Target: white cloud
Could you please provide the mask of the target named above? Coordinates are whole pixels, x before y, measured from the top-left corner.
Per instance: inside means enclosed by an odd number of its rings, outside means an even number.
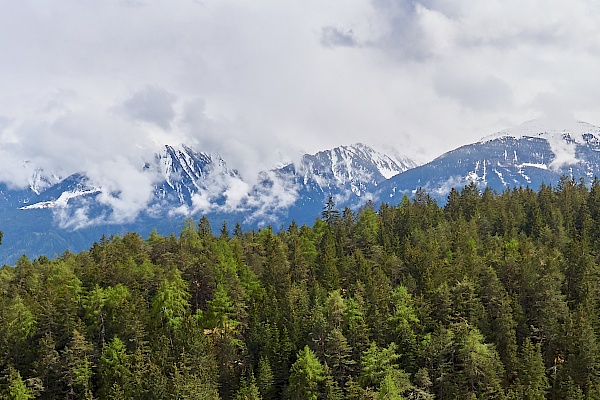
[[[468,183],[464,181],[462,177],[458,176],[453,176],[455,177],[450,177],[447,181],[440,183],[442,184],[437,183],[432,187],[429,183],[422,188],[427,192],[438,196],[442,196],[447,195],[451,192],[452,188],[456,188],[460,189],[460,188]]]
[[[418,159],[431,158],[488,134],[539,116],[550,108],[544,99],[550,95],[557,106],[578,118],[600,125],[597,66],[600,62],[600,5],[586,0],[462,1],[423,0],[417,1],[374,0],[280,3],[261,1],[132,1],[76,2],[23,0],[6,4],[0,17],[0,41],[5,61],[0,66],[0,180],[18,186],[27,186],[33,172],[40,168],[65,174],[90,170],[94,181],[111,189],[101,197],[121,218],[129,218],[148,201],[148,188],[156,177],[139,169],[163,143],[188,143],[197,150],[218,153],[252,185],[258,171],[270,168],[297,147],[311,153],[342,144],[360,142],[389,144]],[[225,188],[229,204],[244,203],[243,186],[233,184]],[[210,192],[197,200],[197,208],[204,208]],[[286,185],[276,188],[279,197]]]
[[[231,179],[228,186],[223,193],[226,198],[226,205],[232,209],[232,210],[236,210],[241,205],[243,201],[247,199],[250,189],[250,185],[240,179]]]
[[[575,164],[579,162],[576,156],[576,144],[572,142],[565,141],[560,135],[554,134],[556,135],[549,135],[548,140],[551,150],[554,154],[554,158],[550,164],[551,169],[559,170],[562,166]]]
[[[173,107],[176,97],[161,87],[148,85],[141,90],[135,93],[123,103],[122,110],[133,119],[153,123],[164,130],[169,130],[171,123],[175,116],[175,112]]]
[[[246,222],[260,221],[267,223],[277,221],[277,212],[283,210],[292,205],[298,198],[298,187],[290,180],[271,171],[260,173],[260,180],[256,185],[252,186],[237,177],[226,175],[216,170],[209,175],[197,192],[192,195],[191,202],[191,207],[185,205],[170,211],[171,215],[192,215],[222,212],[247,212],[244,217]]]
[[[359,44],[351,28],[345,31],[339,28],[331,26],[324,26],[321,31],[321,44],[328,47],[355,47],[359,45]]]
[[[271,171],[261,173],[261,178],[269,184],[254,186],[247,203],[255,209],[251,215],[247,216],[246,222],[262,221],[262,225],[277,221],[277,212],[285,209],[293,204],[296,200],[298,196],[298,187],[284,176],[280,176]]]

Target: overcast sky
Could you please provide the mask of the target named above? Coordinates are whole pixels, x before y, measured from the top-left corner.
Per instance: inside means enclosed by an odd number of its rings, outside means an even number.
[[[409,157],[424,160],[545,113],[554,116],[571,116],[600,126],[600,2],[592,0],[419,0],[315,0],[293,1],[232,0],[6,0],[0,8],[0,180],[23,182],[29,171],[9,167],[26,159],[34,166],[58,168],[67,173],[96,168],[97,175],[139,168],[138,163],[160,144],[186,142],[199,150],[219,152],[230,165],[245,170],[270,168],[284,154],[298,148],[310,152],[357,142],[392,145]]]

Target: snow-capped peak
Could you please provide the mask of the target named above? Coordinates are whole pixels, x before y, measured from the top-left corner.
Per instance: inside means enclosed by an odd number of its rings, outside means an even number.
[[[45,190],[50,187],[60,182],[64,178],[60,172],[56,171],[48,171],[36,166],[30,161],[23,161],[22,167],[28,172],[26,172],[29,176],[28,183],[29,189],[37,195],[38,195]]]
[[[312,154],[305,154],[299,164],[290,165],[287,171],[293,170],[293,174],[299,177],[306,186],[310,181],[325,192],[338,191],[346,193],[352,193],[360,198],[369,193],[382,182],[410,168],[415,163],[401,163],[386,155],[362,143],[342,146]]]
[[[550,140],[557,137],[561,139],[566,138],[577,143],[583,144],[589,141],[589,135],[593,135],[597,138],[600,137],[600,127],[592,125],[586,122],[573,120],[567,121],[557,121],[545,118],[527,121],[513,128],[506,129],[488,136],[482,138],[480,142],[485,142],[506,137],[510,137],[518,139],[526,137],[536,137]]]
[[[157,155],[158,168],[167,184],[173,187],[173,183],[179,181],[186,180],[191,183],[206,179],[208,174],[217,170],[227,175],[236,175],[237,172],[228,168],[225,162],[219,155],[201,152],[198,152],[187,146],[183,145],[177,146],[165,145],[163,151]]]
[[[348,182],[358,177],[363,177],[365,171],[373,172],[376,171],[386,179],[388,179],[412,167],[414,163],[409,160],[403,163],[364,144],[360,143],[341,146],[332,149],[319,152],[313,155],[306,155],[302,163],[304,167],[314,166],[314,162],[318,160],[322,168],[324,167],[331,172],[336,179],[342,183]]]
[[[100,188],[96,188],[84,189],[79,188],[71,191],[66,191],[62,193],[56,200],[44,201],[25,206],[19,208],[22,210],[43,209],[48,208],[61,208],[67,207],[70,200],[80,197],[98,193],[102,190]]]

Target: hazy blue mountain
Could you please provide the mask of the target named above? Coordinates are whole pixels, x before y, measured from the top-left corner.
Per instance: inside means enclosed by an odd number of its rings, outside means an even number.
[[[368,200],[372,200],[380,185],[390,178],[417,166],[415,162],[406,158],[399,160],[378,152],[368,146],[359,143],[351,146],[341,146],[331,150],[322,151],[312,155],[304,155],[299,165],[290,164],[276,171],[279,177],[293,184],[298,190],[298,200],[286,210],[287,220],[295,219],[302,222],[311,222],[321,213],[323,206],[331,195],[340,210],[346,207],[355,208],[365,204]]]
[[[120,221],[114,211],[102,198],[108,193],[106,188],[92,185],[83,172],[53,181],[37,179],[40,183],[21,190],[12,190],[5,186],[0,186],[0,214],[4,215],[0,228],[5,233],[4,242],[0,249],[0,261],[11,263],[24,253],[34,257],[42,254],[53,256],[66,250],[77,251],[88,248],[103,235],[120,234],[133,230],[145,236],[155,228],[162,234],[178,233],[186,216],[198,218],[204,214],[210,219],[214,229],[219,229],[223,221],[227,222],[231,230],[237,221],[248,229],[269,225],[277,227],[293,221],[312,224],[331,194],[339,207],[357,207],[369,200],[383,181],[417,165],[407,159],[400,161],[378,152],[363,144],[354,144],[303,156],[300,162],[263,172],[250,183],[242,178],[238,171],[230,168],[220,156],[197,151],[187,146],[166,146],[157,153],[153,161],[141,167],[152,176],[159,176],[150,202],[135,217]]]
[[[370,200],[397,204],[405,194],[412,196],[418,188],[423,188],[443,205],[452,187],[460,189],[473,181],[481,189],[489,187],[499,192],[512,187],[530,187],[536,191],[542,183],[554,186],[563,175],[590,182],[600,171],[600,128],[581,122],[559,123],[535,120],[484,138],[478,142],[457,148],[424,165],[418,166],[412,161],[386,155],[361,143],[305,155],[298,161],[262,173],[249,179],[230,167],[219,155],[206,153],[184,146],[166,146],[158,151],[154,159],[139,168],[155,181],[150,200],[132,214],[116,211],[106,199],[118,195],[99,185],[93,185],[84,172],[63,178],[40,170],[32,177],[29,188],[16,190],[0,184],[0,228],[4,233],[3,243],[0,247],[0,262],[12,263],[24,253],[34,257],[44,254],[51,257],[66,250],[79,251],[88,248],[103,235],[120,234],[133,230],[145,237],[155,228],[162,234],[179,233],[185,217],[192,216],[197,220],[203,215],[207,216],[216,231],[225,220],[231,230],[238,221],[246,230],[271,225],[277,229],[292,222],[312,224],[319,215],[328,199],[332,195],[338,209],[348,207],[356,209]]]
[[[529,187],[537,191],[541,184],[555,185],[563,175],[577,179],[584,178],[588,184],[600,171],[600,128],[583,122],[556,124],[546,121],[532,120],[514,128],[505,130],[484,138],[479,142],[463,146],[447,153],[426,164],[397,175],[386,182],[378,193],[380,200],[392,203],[398,203],[404,194],[412,195],[420,186],[441,203],[445,203],[447,195],[453,187],[461,188],[473,181],[481,189],[489,187],[499,192],[512,187]]]

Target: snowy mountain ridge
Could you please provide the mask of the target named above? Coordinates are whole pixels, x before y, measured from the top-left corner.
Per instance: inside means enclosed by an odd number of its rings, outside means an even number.
[[[550,185],[556,184],[563,175],[575,179],[583,178],[588,185],[595,176],[600,175],[600,128],[585,122],[577,121],[562,121],[558,122],[546,119],[539,119],[526,122],[516,127],[504,130],[485,137],[478,142],[465,145],[444,154],[430,162],[399,175],[388,180],[379,192],[380,198],[395,201],[405,194],[413,195],[420,186],[434,196],[439,202],[444,203],[448,194],[452,188],[460,189],[473,181],[480,190],[488,188],[501,192],[510,188],[529,187],[535,190],[543,183]]]
[[[291,166],[302,179],[303,184],[307,184],[311,181],[315,182],[322,190],[327,191],[333,187],[342,188],[348,186],[353,193],[358,196],[365,194],[367,187],[371,185],[377,186],[380,182],[390,178],[415,166],[415,162],[408,159],[403,163],[385,154],[379,152],[368,146],[361,143],[352,145],[340,146],[333,149],[319,152],[313,155],[304,155],[299,166]]]
[[[19,207],[20,210],[46,209],[57,208],[64,208],[68,206],[70,200],[83,196],[95,194],[100,192],[102,190],[99,188],[94,188],[86,190],[84,189],[79,189],[67,191],[62,192],[60,196],[56,200],[44,201],[38,202],[27,206]]]
[[[146,236],[155,227],[162,234],[179,231],[184,217],[206,216],[216,226],[224,221],[231,226],[238,222],[248,230],[272,225],[278,227],[293,222],[310,224],[320,215],[328,198],[332,196],[338,209],[350,208],[356,210],[370,200],[398,204],[405,194],[412,198],[420,187],[442,205],[453,187],[459,190],[473,181],[481,191],[488,187],[497,192],[520,187],[539,188],[542,183],[554,186],[564,176],[590,183],[600,172],[600,128],[583,122],[553,123],[536,119],[450,151],[423,165],[378,151],[364,144],[348,145],[292,158],[300,161],[280,165],[248,179],[218,155],[202,152],[185,145],[163,147],[139,165],[141,182],[126,181],[134,186],[125,194],[109,181],[106,185],[82,173],[68,176],[64,180],[40,170],[36,173],[31,165],[26,166],[32,173],[30,188],[15,190],[0,182],[0,211],[4,216],[2,229],[5,235],[0,251],[4,258],[13,260],[24,253],[32,255],[86,248],[103,234],[121,234],[132,230]],[[149,192],[131,199],[138,187]]]
[[[600,127],[595,126],[584,121],[568,120],[556,121],[546,118],[527,121],[516,127],[504,130],[486,137],[481,140],[481,142],[486,142],[508,138],[520,140],[525,140],[542,139],[547,141],[550,147],[553,156],[552,160],[544,160],[540,163],[533,163],[530,166],[558,171],[562,167],[568,165],[576,164],[583,161],[578,156],[577,148],[582,146],[590,148],[596,148],[600,147]],[[514,156],[517,157],[515,152]]]
[[[33,210],[50,209],[59,220],[59,226],[75,228],[85,227],[90,224],[127,222],[141,215],[161,215],[176,216],[214,213],[245,214],[244,220],[249,221],[258,219],[276,221],[279,214],[284,213],[298,201],[321,205],[331,193],[340,201],[358,200],[363,196],[369,196],[380,183],[415,164],[410,161],[401,164],[388,156],[359,143],[303,156],[298,165],[291,164],[261,173],[255,183],[246,182],[237,171],[228,167],[227,163],[219,155],[196,151],[187,145],[174,146],[166,145],[158,152],[153,160],[145,163],[142,170],[156,181],[154,191],[145,207],[136,213],[127,213],[127,221],[120,218],[105,206],[110,203],[106,198],[120,200],[118,192],[114,193],[102,185],[91,181],[83,174],[77,174],[44,188],[41,184],[33,196],[20,206],[20,210]]]
[[[500,131],[491,135],[486,136],[479,141],[485,142],[507,137],[511,137],[517,139],[528,138],[541,138],[549,140],[557,136],[561,139],[567,139],[567,141],[572,141],[579,144],[587,144],[593,137],[597,139],[600,135],[600,127],[595,126],[586,122],[573,120],[556,122],[546,118],[540,118],[527,121],[515,127]]]

